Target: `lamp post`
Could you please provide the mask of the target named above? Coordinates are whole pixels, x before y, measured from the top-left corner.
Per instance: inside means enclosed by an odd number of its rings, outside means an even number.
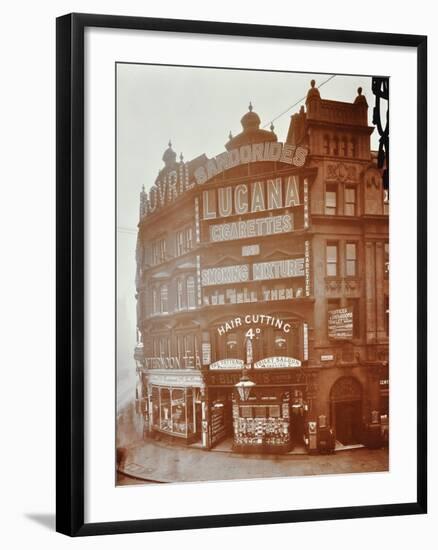
[[[242,374],[240,380],[235,386],[238,392],[239,396],[242,401],[248,401],[251,390],[255,385],[253,381],[248,378],[246,365],[242,370]],[[251,365],[253,358],[252,342],[250,338],[247,338],[246,343],[246,347],[247,365]]]

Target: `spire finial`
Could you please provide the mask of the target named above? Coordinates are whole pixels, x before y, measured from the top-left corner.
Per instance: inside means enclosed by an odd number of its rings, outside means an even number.
[[[250,100],[249,107],[248,108],[250,112],[252,112],[253,108],[251,101]]]
[[[180,162],[182,163],[184,159],[183,154],[181,151],[180,156]]]
[[[145,191],[145,187],[143,183],[142,188],[142,193],[146,192]]]
[[[230,141],[233,137],[231,130],[230,130],[229,134],[228,138],[229,136],[229,139]]]
[[[310,83],[312,88],[314,88],[316,84],[316,82],[313,78]]]
[[[170,139],[169,140],[168,145],[170,149],[172,147],[172,143]]]
[[[275,127],[274,126],[273,122],[271,121],[270,129],[272,133],[273,132]]]
[[[358,87],[357,92],[359,96],[362,95],[362,87]]]

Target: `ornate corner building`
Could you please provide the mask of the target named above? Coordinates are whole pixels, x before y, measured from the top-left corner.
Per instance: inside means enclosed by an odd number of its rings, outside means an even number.
[[[137,247],[137,316],[139,337],[135,354],[138,376],[137,400],[145,421],[145,435],[210,449],[228,439],[236,451],[283,452],[304,444],[309,453],[332,449],[335,440],[340,444],[380,445],[387,435],[389,387],[388,362],[389,334],[389,206],[375,152],[369,148],[373,127],[368,126],[368,105],[361,89],[352,103],[322,99],[313,80],[304,107],[292,116],[286,141],[280,143],[272,125],[269,131],[260,129],[260,119],[251,106],[241,120],[242,132],[234,137],[230,134],[225,151],[210,159],[203,155],[186,162],[173,151],[171,143],[163,156],[164,165],[149,192],[141,191]]]

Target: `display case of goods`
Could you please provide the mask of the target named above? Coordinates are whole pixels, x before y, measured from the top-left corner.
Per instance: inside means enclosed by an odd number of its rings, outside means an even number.
[[[280,402],[277,400],[268,404],[263,400],[244,402],[246,403],[238,403],[233,406],[234,450],[244,452],[257,452],[262,453],[271,452],[275,453],[288,452],[291,448],[289,413],[289,404]]]

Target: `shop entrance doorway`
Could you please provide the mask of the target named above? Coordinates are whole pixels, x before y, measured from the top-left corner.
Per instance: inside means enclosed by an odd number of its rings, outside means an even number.
[[[362,443],[362,433],[363,429],[362,422],[362,388],[360,383],[355,377],[342,377],[336,381],[331,390],[330,396],[331,402],[332,427],[334,428],[336,440],[345,445],[350,445]]]
[[[214,447],[227,438],[232,438],[233,432],[232,409],[232,388],[216,388],[210,390],[210,413],[211,435],[211,446]]]

